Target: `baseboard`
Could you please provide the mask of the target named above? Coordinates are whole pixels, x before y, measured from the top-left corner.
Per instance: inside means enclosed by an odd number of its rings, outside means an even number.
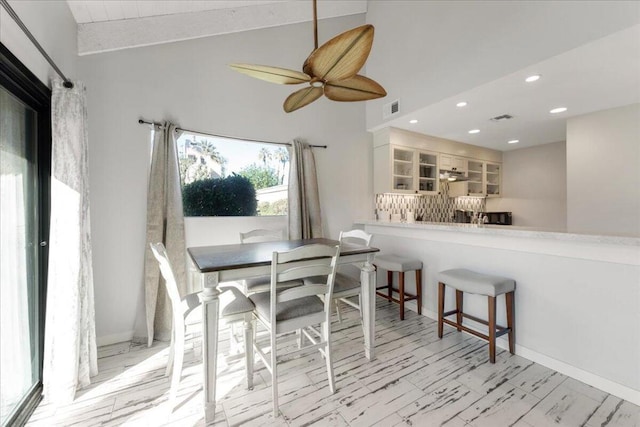
[[[131,341],[134,334],[134,330],[124,332],[115,334],[98,337],[96,339],[97,345],[98,347],[124,342]]]
[[[640,391],[634,389],[581,369],[564,362],[545,355],[520,345],[516,344],[515,354],[522,357],[577,380],[632,403],[636,405],[640,405]],[[437,313],[430,311],[423,307],[422,310],[422,315],[431,319],[437,322]],[[507,339],[502,337],[497,339],[496,346],[503,349],[508,350],[508,343]],[[406,302],[405,307],[413,311],[417,311],[417,305],[414,301]],[[474,322],[469,322],[472,328]],[[473,328],[481,331],[483,330],[479,328]]]

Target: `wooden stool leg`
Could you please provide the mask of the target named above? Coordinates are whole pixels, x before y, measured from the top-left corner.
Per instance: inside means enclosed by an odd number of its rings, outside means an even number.
[[[443,318],[445,302],[445,284],[439,281],[438,286],[438,337],[442,339],[443,333]]]
[[[459,326],[462,325],[463,319],[463,291],[457,290],[455,291],[456,295],[456,306],[457,314],[456,312],[457,331],[460,332],[463,330]]]
[[[507,319],[507,326],[509,329],[508,336],[509,346],[509,350],[511,354],[515,354],[515,337],[514,298],[514,292],[512,291],[505,294],[506,301]]]
[[[417,310],[418,314],[421,314],[422,302],[422,270],[418,269],[415,274],[416,276],[416,284],[417,306]]]
[[[387,271],[387,275],[388,295],[390,301],[392,297],[392,293],[393,287],[392,289],[393,279],[393,272],[391,271]]]
[[[495,363],[496,347],[496,298],[489,296],[488,299],[488,312],[489,321],[488,319],[489,337],[489,355],[490,363]]]
[[[400,319],[404,321],[405,307],[405,303],[404,282],[404,272],[399,272],[399,290],[400,312]]]

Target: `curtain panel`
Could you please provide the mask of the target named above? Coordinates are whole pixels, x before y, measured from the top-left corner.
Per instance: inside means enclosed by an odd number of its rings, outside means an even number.
[[[146,342],[151,347],[154,338],[160,340],[167,341],[171,339],[172,321],[171,303],[166,292],[164,282],[160,274],[158,263],[151,252],[150,243],[164,243],[175,274],[180,294],[184,295],[188,293],[186,277],[185,238],[182,197],[177,148],[176,142],[180,135],[173,124],[166,122],[163,126],[154,126],[152,154],[147,201],[147,223],[144,268],[145,322],[146,328],[136,328],[136,341]]]
[[[323,234],[316,168],[314,155],[310,145],[298,140],[292,140],[290,151],[290,166],[288,195],[289,207],[288,211],[289,231],[289,239],[322,238]]]
[[[81,82],[74,82],[74,87],[70,89],[64,88],[59,78],[53,81],[52,100],[52,169],[48,280],[46,310],[43,385],[45,398],[49,403],[60,404],[70,403],[74,398],[76,390],[90,385],[90,377],[97,374],[97,349],[96,345],[92,255],[90,229],[88,150],[87,118],[85,88]]]

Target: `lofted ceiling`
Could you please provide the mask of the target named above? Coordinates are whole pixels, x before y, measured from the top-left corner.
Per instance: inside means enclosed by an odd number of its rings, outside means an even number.
[[[405,111],[400,99],[400,114],[369,130],[390,126],[503,151],[565,140],[566,119],[574,116],[640,102],[640,24],[608,35],[560,54],[551,55],[542,61],[504,76],[497,75],[494,80],[461,93],[453,93],[434,103],[427,103],[414,111]],[[274,27],[312,20],[311,0],[204,0],[66,0],[78,24],[79,55],[83,55],[269,27]],[[367,13],[367,0],[320,0],[318,6],[319,19]],[[532,83],[525,83],[524,79],[531,74],[540,74],[542,78]],[[566,113],[554,115],[548,111],[556,107],[567,107]],[[426,87],[440,87],[442,82],[425,80]],[[505,114],[512,115],[512,119],[496,121],[490,119]],[[456,76],[454,69],[442,72],[441,76]],[[469,103],[465,108],[455,107],[460,100]],[[394,102],[392,90],[384,102]],[[480,129],[478,134],[468,134],[470,129]],[[506,144],[513,139],[519,139],[518,144]],[[409,123],[412,118],[419,121],[413,124]],[[491,60],[501,61],[499,55]],[[374,55],[385,54],[378,50]]]
[[[78,54],[84,55],[199,38],[312,21],[313,11],[311,0],[66,0],[78,25]],[[367,0],[359,0],[321,1],[318,10],[318,18],[323,19],[365,13],[367,9]]]

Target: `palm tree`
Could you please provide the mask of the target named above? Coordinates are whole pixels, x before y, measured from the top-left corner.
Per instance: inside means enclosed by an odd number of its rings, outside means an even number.
[[[258,154],[259,161],[263,161],[262,162],[265,168],[267,167],[267,161],[270,161],[273,157],[272,153],[271,152],[268,148],[265,147],[261,148]]]
[[[273,157],[278,163],[278,175],[280,179],[280,184],[282,184],[284,180],[284,173],[285,167],[289,159],[289,151],[284,148],[280,147],[275,150]]]
[[[210,158],[218,163],[222,165],[222,164],[226,163],[226,159],[220,155],[220,154],[213,143],[206,140],[202,140],[197,143],[200,146],[202,155]]]

